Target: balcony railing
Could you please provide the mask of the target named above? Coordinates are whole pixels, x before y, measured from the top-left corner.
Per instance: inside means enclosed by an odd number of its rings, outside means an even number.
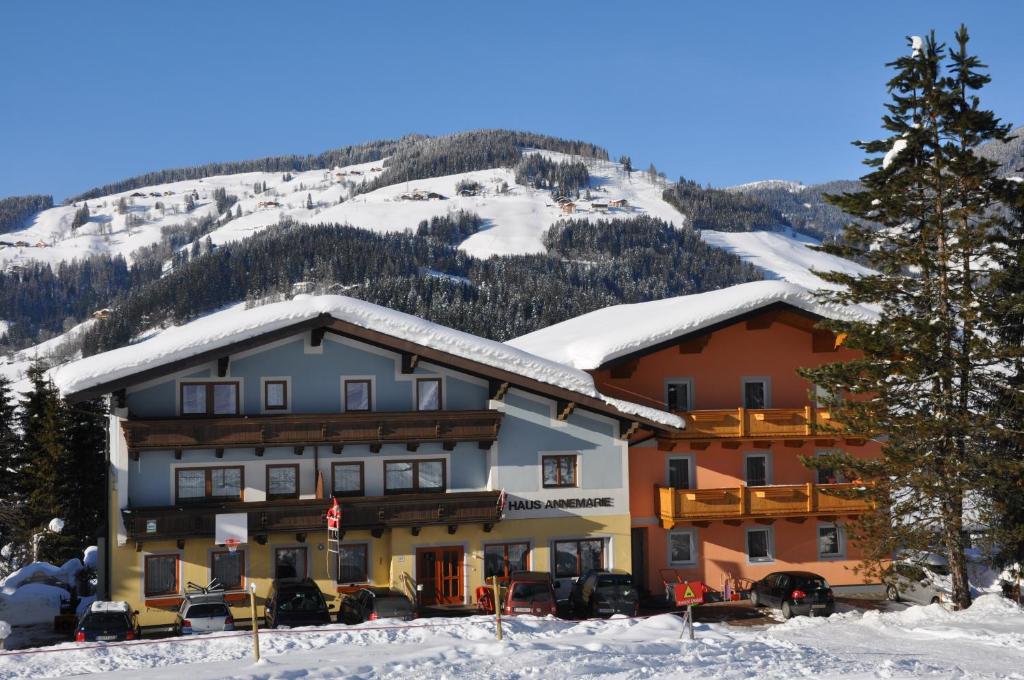
[[[671,528],[679,523],[724,520],[736,520],[860,514],[871,508],[870,500],[856,494],[864,487],[859,484],[818,484],[808,483],[801,485],[781,485],[750,487],[745,486],[707,489],[677,489],[662,487],[657,488],[657,513],[664,528]]]
[[[215,515],[223,513],[246,513],[250,540],[256,535],[274,532],[306,532],[326,529],[325,514],[332,501],[328,499],[261,501],[123,509],[122,513],[128,537],[134,541],[214,537]],[[502,519],[502,491],[479,491],[471,492],[420,494],[339,499],[342,509],[341,527],[345,530],[377,530],[394,527],[417,527],[433,525],[455,526],[474,523],[493,524]]]
[[[199,418],[184,417],[124,420],[122,424],[129,450],[164,449],[290,446],[328,444],[332,445],[439,442],[450,443],[475,441],[488,445],[496,439],[503,413],[493,410],[473,411],[387,412],[276,415]]]
[[[687,422],[683,433],[674,434],[672,438],[689,440],[702,439],[736,438],[740,439],[804,437],[839,429],[827,409],[806,406],[799,408],[749,409],[745,408],[677,412]]]

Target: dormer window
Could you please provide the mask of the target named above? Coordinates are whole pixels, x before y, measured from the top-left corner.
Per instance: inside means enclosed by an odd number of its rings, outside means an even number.
[[[180,411],[182,415],[239,415],[239,382],[182,382],[180,386]]]

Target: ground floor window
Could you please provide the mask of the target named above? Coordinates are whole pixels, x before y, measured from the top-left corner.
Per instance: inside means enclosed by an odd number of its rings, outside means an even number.
[[[240,549],[233,552],[228,550],[211,552],[211,578],[216,579],[225,590],[239,590],[244,589],[245,557],[245,551]]]
[[[604,539],[581,539],[579,540],[569,540],[555,541],[554,545],[555,559],[555,578],[578,577],[590,569],[604,569]]]
[[[368,582],[368,546],[364,544],[347,544],[339,546],[338,561],[338,571],[337,582],[342,583]]]
[[[275,578],[305,578],[308,574],[307,568],[308,554],[306,547],[288,547],[275,549]]]
[[[819,557],[824,559],[841,557],[845,556],[845,538],[843,528],[834,524],[819,525],[817,529],[818,547]]]
[[[769,527],[763,528],[748,528],[746,531],[746,542],[748,562],[770,562],[774,560],[773,530]]]
[[[668,533],[668,546],[669,564],[672,566],[688,566],[696,564],[697,558],[696,533],[694,530],[680,530]]]
[[[179,574],[178,555],[174,554],[167,555],[149,555],[145,557],[144,572],[145,595],[148,597],[175,594],[179,592],[178,572]]]
[[[485,578],[489,579],[493,576],[506,579],[512,571],[528,570],[529,543],[521,543],[495,544],[484,546]]]

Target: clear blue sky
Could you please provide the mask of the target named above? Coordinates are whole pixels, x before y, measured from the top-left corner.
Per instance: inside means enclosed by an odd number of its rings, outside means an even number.
[[[413,132],[436,134],[481,127],[508,127],[584,139],[606,146],[614,156],[627,152],[641,168],[651,162],[667,173],[721,186],[770,177],[813,182],[861,175],[860,155],[848,141],[876,135],[885,97],[886,62],[905,52],[904,36],[934,29],[948,41],[961,20],[972,30],[974,46],[995,77],[982,102],[1015,125],[1024,123],[1024,3],[918,1],[798,2],[427,2],[389,3],[373,1],[57,2],[36,0],[0,6],[0,196],[51,192],[57,200],[95,185],[162,168],[290,153],[304,153]]]

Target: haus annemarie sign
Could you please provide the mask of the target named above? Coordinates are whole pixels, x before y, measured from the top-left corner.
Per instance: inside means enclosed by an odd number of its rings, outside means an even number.
[[[614,506],[614,499],[610,497],[578,497],[572,498],[546,499],[548,500],[512,498],[508,500],[507,507],[509,511],[518,511],[571,509],[609,508]]]

